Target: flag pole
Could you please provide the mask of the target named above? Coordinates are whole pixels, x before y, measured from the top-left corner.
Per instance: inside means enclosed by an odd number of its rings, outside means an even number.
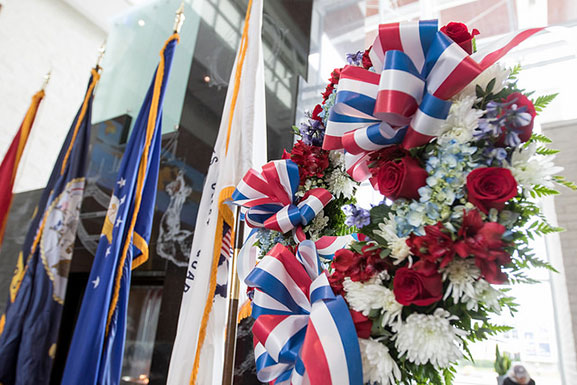
[[[244,238],[243,234],[244,226],[241,220],[240,207],[236,205],[235,212],[234,247],[231,263],[230,282],[229,290],[227,299],[228,305],[225,347],[224,364],[222,381],[222,385],[232,385],[234,377],[235,358],[236,346],[238,309],[239,305],[239,298],[240,284],[237,273],[237,261],[239,252],[242,247]]]

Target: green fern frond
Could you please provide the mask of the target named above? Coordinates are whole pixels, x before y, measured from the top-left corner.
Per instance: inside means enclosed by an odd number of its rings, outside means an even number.
[[[534,105],[536,112],[540,112],[550,103],[555,99],[558,94],[559,93],[556,93],[552,94],[544,95],[537,97],[537,99],[532,101]]]
[[[530,195],[534,198],[555,195],[559,194],[560,193],[556,190],[552,189],[542,185],[535,185],[531,191],[530,190]]]
[[[559,150],[553,149],[548,148],[544,146],[540,146],[536,149],[536,153],[542,155],[554,155],[560,152]]]
[[[552,140],[543,134],[533,133],[531,136],[530,141],[532,142],[551,143],[552,143]]]
[[[553,176],[553,180],[557,183],[573,190],[577,190],[577,186],[574,182],[570,181],[568,181],[565,177],[557,175],[555,176]]]

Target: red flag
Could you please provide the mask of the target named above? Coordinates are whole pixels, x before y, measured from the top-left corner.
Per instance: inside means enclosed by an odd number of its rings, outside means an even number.
[[[30,133],[39,105],[45,94],[44,90],[40,90],[33,96],[31,104],[17,133],[14,138],[0,166],[0,246],[3,239],[6,223],[12,199],[12,192],[16,174],[20,160]]]

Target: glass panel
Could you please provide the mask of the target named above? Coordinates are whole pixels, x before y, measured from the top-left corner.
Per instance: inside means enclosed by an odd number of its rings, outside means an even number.
[[[130,297],[128,307],[127,322],[126,331],[127,329],[121,383],[123,384],[149,384],[150,369],[156,333],[162,296],[162,287],[154,286],[132,286],[130,290]]]
[[[103,69],[102,76],[95,95],[92,122],[101,122],[127,114],[132,117],[134,122],[159,60],[159,53],[166,39],[171,35],[174,22],[175,13],[181,2],[180,0],[163,0],[133,8],[125,14],[115,19],[107,41],[106,52],[102,65]],[[174,55],[171,73],[165,97],[162,126],[164,133],[174,131],[180,120],[190,66],[197,35],[200,17],[187,2],[185,6],[186,19],[181,31],[181,38]]]

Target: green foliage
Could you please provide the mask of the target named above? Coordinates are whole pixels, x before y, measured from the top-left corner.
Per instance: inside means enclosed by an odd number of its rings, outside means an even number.
[[[510,69],[510,73],[508,79],[513,81],[516,80],[518,75],[521,71],[521,66],[520,64],[516,64],[515,66]]]
[[[300,129],[297,126],[293,125],[292,128],[293,132],[296,136],[301,137]]]
[[[573,182],[566,180],[567,179],[562,176],[560,176],[556,175],[558,176],[553,176],[553,180],[558,184],[562,185],[572,190],[577,190],[577,185]]]
[[[558,93],[553,94],[544,95],[537,97],[537,99],[533,100],[532,101],[534,105],[536,112],[538,113],[544,110],[547,106],[549,104],[557,97]]]
[[[540,146],[536,148],[536,153],[540,155],[554,155],[560,152],[559,150],[553,149],[548,148],[544,146]]]
[[[535,142],[548,143],[552,143],[552,140],[543,134],[533,133],[530,138],[529,142]]]
[[[501,355],[499,349],[498,344],[496,347],[496,358],[494,364],[494,368],[497,374],[501,376],[506,374],[509,369],[510,369],[512,361],[510,357],[506,352]]]
[[[556,190],[552,189],[542,185],[535,185],[531,191],[530,192],[531,197],[533,198],[537,198],[559,194],[560,193]]]

